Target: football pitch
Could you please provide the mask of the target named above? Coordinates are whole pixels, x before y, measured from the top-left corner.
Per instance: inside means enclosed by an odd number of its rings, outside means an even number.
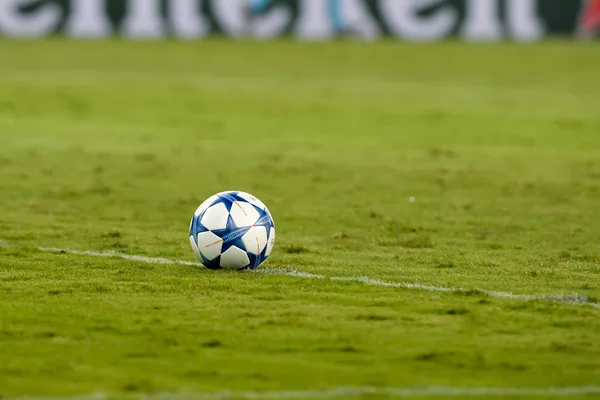
[[[94,393],[114,398],[190,399],[427,398],[600,397],[600,55],[598,45],[555,42],[526,45],[357,43],[301,44],[289,42],[73,42],[50,40],[0,43],[0,399],[48,399],[52,395],[94,400]],[[197,264],[188,239],[189,221],[197,206],[210,195],[225,190],[244,190],[262,199],[272,212],[278,235],[272,255],[257,272],[211,271]]]

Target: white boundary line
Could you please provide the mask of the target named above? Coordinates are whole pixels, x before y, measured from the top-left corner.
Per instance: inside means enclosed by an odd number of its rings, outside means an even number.
[[[600,394],[600,385],[588,385],[587,386],[510,388],[492,387],[445,387],[441,386],[394,388],[360,387],[342,387],[327,389],[272,391],[225,391],[186,393],[124,394],[111,395],[105,394],[98,394],[83,396],[36,396],[4,397],[5,400],[110,400],[114,399],[133,400],[273,400],[357,398],[380,395],[394,398],[431,397],[466,397],[473,396],[504,397],[517,396],[521,397],[542,396],[556,397]],[[381,281],[364,277],[331,277],[294,270],[264,269],[255,271],[257,273],[289,276],[313,279],[329,279],[335,281],[348,281],[378,286],[403,288],[407,289],[455,293],[468,291],[470,289],[442,287],[414,283]],[[39,251],[101,257],[110,257],[155,264],[202,266],[200,263],[162,258],[156,258],[113,252],[102,252],[40,247]],[[578,305],[589,305],[600,309],[600,304],[587,302],[585,296],[577,295],[523,295],[506,292],[490,291],[474,289],[493,297],[524,300],[528,301],[539,300]]]
[[[282,400],[299,399],[319,399],[358,398],[377,395],[396,398],[419,397],[426,396],[430,397],[481,396],[494,397],[523,396],[567,396],[600,394],[600,386],[591,385],[587,386],[523,388],[463,387],[444,387],[440,386],[405,388],[348,387],[317,390],[258,391],[228,391],[185,393],[130,394],[116,395],[99,394],[84,396],[72,396],[50,397],[40,396],[6,397],[5,400],[108,400],[113,399],[136,400],[241,400],[278,399]]]
[[[254,273],[273,275],[283,275],[295,277],[314,279],[328,279],[334,281],[344,281],[361,283],[367,285],[402,288],[412,290],[417,290],[433,292],[462,293],[476,291],[491,297],[527,301],[543,301],[564,304],[589,306],[600,310],[600,303],[592,301],[585,295],[577,294],[536,294],[530,295],[513,293],[501,291],[493,291],[476,288],[472,289],[425,285],[417,283],[383,281],[365,277],[351,277],[329,276],[304,272],[295,270],[273,269],[258,269]],[[110,251],[108,252],[86,251],[69,249],[38,247],[38,250],[45,252],[65,253],[98,257],[109,257],[154,264],[172,264],[194,266],[203,266],[198,262],[183,261],[163,258],[155,258]]]

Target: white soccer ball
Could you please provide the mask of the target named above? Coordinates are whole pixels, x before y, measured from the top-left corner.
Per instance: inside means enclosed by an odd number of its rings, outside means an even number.
[[[211,196],[198,207],[191,219],[189,237],[192,249],[203,265],[210,269],[230,269],[235,270],[256,269],[264,263],[273,250],[275,239],[275,228],[273,219],[267,207],[258,199],[252,195],[241,191],[226,191]]]

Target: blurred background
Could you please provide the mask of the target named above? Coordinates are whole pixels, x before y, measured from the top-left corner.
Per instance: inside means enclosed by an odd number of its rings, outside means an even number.
[[[595,0],[325,0],[1,0],[0,5],[0,33],[5,36],[28,37],[40,37],[59,33],[74,37],[102,38],[117,34],[137,38],[175,37],[193,39],[214,35],[241,36],[268,38],[290,35],[300,39],[327,39],[343,36],[350,36],[368,40],[389,36],[405,40],[438,40],[454,35],[469,40],[488,40],[511,39],[521,41],[540,40],[550,36],[584,37],[588,38],[596,36],[600,25],[600,2]]]

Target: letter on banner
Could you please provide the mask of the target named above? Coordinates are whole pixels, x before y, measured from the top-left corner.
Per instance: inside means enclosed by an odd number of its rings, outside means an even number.
[[[381,33],[379,28],[370,14],[362,0],[340,0],[341,5],[342,17],[348,29],[349,29],[360,35],[363,39],[373,39],[379,37]]]
[[[507,5],[508,26],[512,37],[522,41],[531,41],[539,39],[545,34],[545,28],[542,22],[536,12],[537,2],[534,0],[510,0]]]
[[[247,17],[246,8],[248,5],[247,0],[213,0],[211,4],[216,19],[224,32],[228,35],[236,37],[242,36],[248,34],[249,26],[249,18]]]
[[[465,39],[472,40],[500,40],[504,35],[502,25],[500,18],[500,13],[498,0],[468,0],[466,4],[466,17],[462,25],[461,34]]]
[[[328,0],[301,0],[299,3],[299,14],[297,22],[296,20],[295,34],[301,38],[312,39],[323,39],[331,37],[333,35],[334,31],[329,13],[328,4]]]
[[[172,30],[175,35],[184,38],[195,38],[204,36],[208,34],[210,30],[209,24],[202,14],[201,9],[202,1],[198,2],[197,0],[172,0],[168,3],[169,7],[169,15],[171,27]]]
[[[296,34],[302,38],[315,39],[330,38],[338,29],[344,32],[355,34],[364,39],[372,39],[380,36],[380,30],[378,26],[370,15],[362,0],[303,0],[300,4],[300,15],[296,27]]]
[[[69,35],[80,37],[105,37],[111,34],[112,28],[107,16],[105,9],[106,4],[105,0],[77,0],[71,2],[71,12],[66,26],[66,30]]]
[[[259,38],[268,38],[282,35],[287,26],[292,19],[292,12],[288,5],[279,5],[265,13],[252,18],[250,30],[253,36]]]
[[[61,7],[55,4],[47,4],[33,12],[24,14],[20,12],[19,8],[37,2],[30,0],[0,0],[0,31],[6,35],[11,36],[16,36],[39,37],[53,32],[56,28],[60,21],[61,15]]]
[[[456,10],[449,6],[439,10],[432,15],[427,17],[421,17],[417,15],[418,11],[430,6],[440,3],[440,0],[382,0],[380,4],[381,5],[382,13],[391,31],[397,35],[408,40],[433,40],[445,38],[449,35],[458,21],[458,14]]]
[[[251,15],[248,0],[213,0],[211,4],[217,19],[223,31],[230,36],[237,37],[244,35],[250,35],[263,38],[276,36],[282,33],[291,18],[291,10],[286,6],[278,6],[262,15]]]
[[[164,28],[163,17],[160,8],[160,0],[131,0],[127,3],[128,7],[127,14],[123,23],[122,30],[125,35],[133,37],[146,37],[151,38],[156,37],[160,37],[164,35]]]

